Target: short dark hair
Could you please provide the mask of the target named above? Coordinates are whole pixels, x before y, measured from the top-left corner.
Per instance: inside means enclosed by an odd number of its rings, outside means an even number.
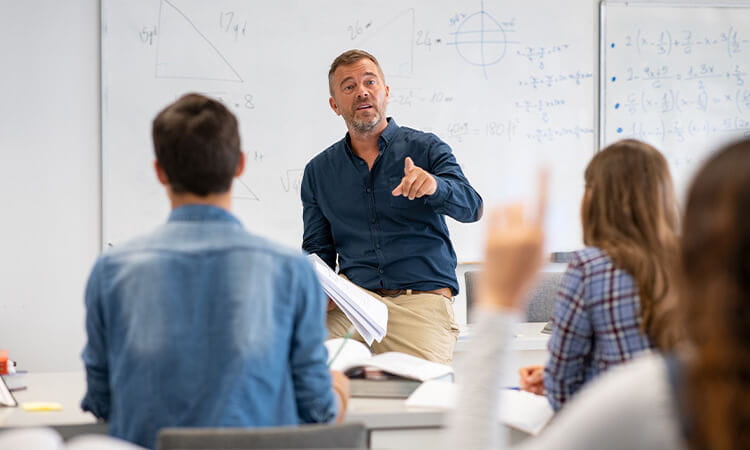
[[[332,87],[334,73],[338,67],[345,66],[353,64],[362,59],[368,59],[372,61],[379,70],[381,78],[384,78],[384,74],[376,58],[371,54],[363,50],[357,49],[352,49],[341,54],[335,58],[330,67],[328,75],[330,93],[333,94],[333,85]]]
[[[223,104],[218,101],[199,94],[191,93],[183,96],[162,110],[153,121],[152,136],[157,161],[166,174],[170,186],[175,193],[190,193],[201,196],[229,191],[241,157],[240,142],[237,119]]]

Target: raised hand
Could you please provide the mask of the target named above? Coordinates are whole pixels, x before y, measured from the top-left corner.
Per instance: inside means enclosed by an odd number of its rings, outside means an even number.
[[[539,179],[538,208],[534,218],[525,216],[523,205],[517,204],[493,210],[489,219],[484,270],[482,274],[480,304],[493,309],[522,309],[526,294],[543,261],[543,251],[544,241],[543,224],[546,207],[547,177],[546,173],[540,173]]]
[[[437,181],[434,176],[423,169],[415,165],[413,161],[410,157],[405,157],[404,176],[399,184],[392,192],[393,197],[402,195],[412,200],[416,198],[420,198],[426,195],[431,195],[435,193],[437,189]]]

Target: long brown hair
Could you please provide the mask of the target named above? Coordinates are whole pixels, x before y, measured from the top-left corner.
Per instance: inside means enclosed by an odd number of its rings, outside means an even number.
[[[581,211],[584,244],[601,248],[613,261],[615,266],[629,273],[635,280],[639,292],[642,329],[653,342],[659,344],[662,339],[663,324],[657,318],[657,311],[673,292],[674,269],[676,265],[678,217],[673,185],[666,160],[654,147],[637,140],[628,139],[616,142],[603,149],[593,157],[585,171],[586,190]]]
[[[696,449],[729,449],[750,448],[750,140],[745,140],[726,147],[708,160],[696,176],[690,189],[685,214],[680,264],[681,268],[680,301],[685,311],[684,318],[690,323],[685,328],[693,350],[688,365],[685,389],[693,423],[690,446]]]

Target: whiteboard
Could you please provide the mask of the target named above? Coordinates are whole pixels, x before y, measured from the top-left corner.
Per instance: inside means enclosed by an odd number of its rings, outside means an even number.
[[[349,48],[363,48],[380,59],[392,95],[387,113],[401,125],[436,133],[453,148],[456,158],[487,207],[499,201],[527,199],[534,190],[536,169],[543,163],[552,170],[549,220],[550,250],[569,250],[580,246],[579,202],[583,189],[582,170],[594,152],[596,109],[596,6],[591,0],[483,1],[384,0],[374,9],[371,2],[353,1],[132,0],[128,1],[102,0],[102,61],[103,241],[115,244],[150,229],[166,219],[169,207],[164,193],[152,172],[151,120],[162,107],[187,92],[197,91],[220,99],[239,117],[243,147],[249,163],[245,174],[233,184],[233,210],[249,229],[292,247],[300,247],[303,227],[299,191],[305,162],[345,135],[345,124],[328,107],[327,71],[333,58]],[[481,260],[484,224],[461,224],[447,219],[459,262]],[[576,17],[575,23],[559,17]]]
[[[677,191],[683,198],[691,177],[704,159],[728,141],[750,134],[750,4],[735,2],[730,6],[718,4],[684,4],[680,5],[607,2],[602,4],[601,137],[604,145],[627,136],[647,141],[664,153],[669,162]]]

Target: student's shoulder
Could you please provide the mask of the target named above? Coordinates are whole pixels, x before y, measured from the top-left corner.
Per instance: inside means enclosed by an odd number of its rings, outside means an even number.
[[[612,368],[583,387],[562,410],[536,442],[550,445],[559,439],[572,445],[562,445],[558,442],[555,448],[681,448],[676,424],[672,394],[668,381],[665,363],[662,357],[653,353],[645,353],[630,361]],[[575,441],[571,440],[570,435],[576,436]],[[545,445],[538,448],[552,448]]]
[[[258,257],[277,262],[289,261],[296,264],[306,260],[301,250],[290,248],[250,231],[233,223],[211,225],[223,227],[221,229],[211,228],[211,237],[197,230],[190,230],[188,234],[183,235],[173,228],[182,224],[166,224],[156,229],[152,232],[132,239],[108,249],[100,255],[99,260],[104,263],[116,263],[123,260],[130,260],[134,258],[143,259],[148,254],[201,254],[219,252],[247,252]]]
[[[598,270],[612,265],[612,260],[602,249],[598,247],[591,246],[572,252],[569,267],[580,268],[587,271],[590,270]]]
[[[109,263],[131,255],[135,253],[150,249],[155,246],[155,241],[162,226],[148,233],[135,236],[114,244],[108,243],[99,256],[97,260],[99,264]]]
[[[588,396],[599,397],[606,403],[617,405],[624,409],[628,408],[634,412],[641,411],[656,406],[669,409],[671,398],[671,392],[666,364],[662,355],[652,351],[645,351],[628,362],[616,366],[607,371],[607,373],[582,392]]]

